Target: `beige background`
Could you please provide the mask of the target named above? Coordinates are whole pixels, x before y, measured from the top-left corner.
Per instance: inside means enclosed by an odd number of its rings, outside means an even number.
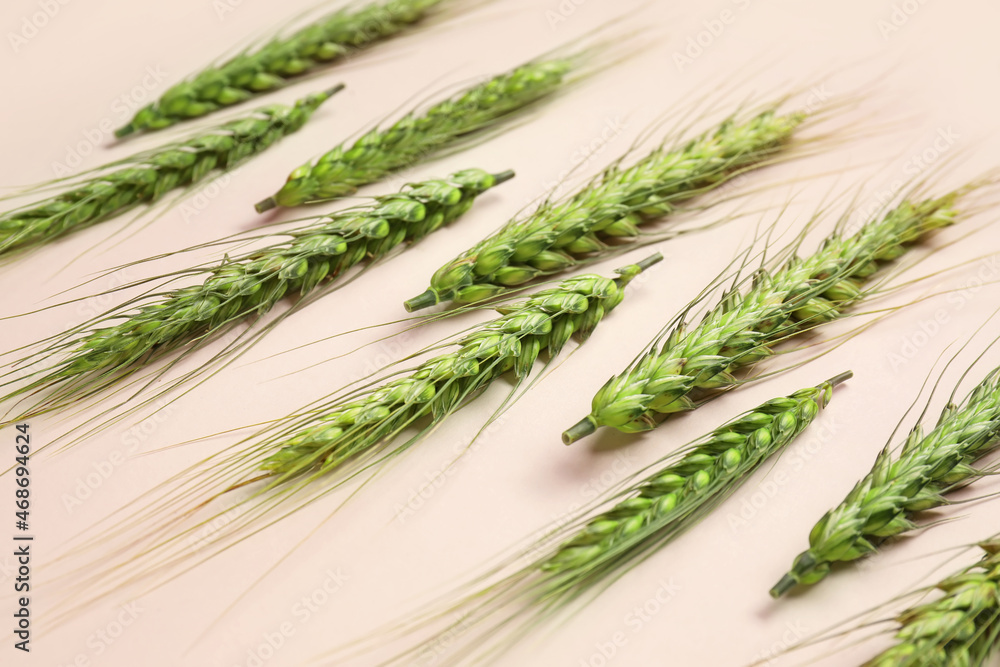
[[[547,627],[499,661],[504,665],[743,665],[818,632],[912,587],[961,545],[997,531],[996,503],[960,506],[942,516],[960,518],[887,549],[860,567],[847,568],[808,594],[773,603],[766,592],[804,546],[809,528],[869,467],[943,351],[951,352],[997,307],[997,290],[976,284],[996,279],[996,264],[979,258],[995,250],[1000,232],[990,227],[930,258],[909,276],[969,263],[885,301],[900,304],[943,289],[971,288],[925,301],[893,316],[814,363],[726,398],[632,442],[607,433],[566,449],[558,433],[585,413],[593,392],[616,371],[750,239],[757,215],[728,226],[661,245],[666,260],[581,349],[509,411],[505,420],[445,476],[439,473],[503,397],[499,386],[388,470],[230,609],[239,595],[347,497],[338,493],[210,563],[135,601],[133,622],[108,646],[96,633],[112,630],[131,591],[35,637],[30,657],[2,646],[3,664],[70,665],[244,665],[266,636],[290,622],[294,633],[264,665],[299,665],[402,614],[472,574],[615,479],[764,400],[851,368],[858,372],[811,431],[693,531],[638,567],[566,624]],[[746,208],[798,197],[785,222],[798,225],[829,194],[863,183],[862,207],[912,172],[920,155],[954,160],[935,193],[974,177],[997,164],[995,28],[1000,9],[986,1],[841,1],[612,2],[607,0],[510,0],[379,49],[316,80],[300,83],[267,99],[287,101],[337,80],[349,85],[304,130],[258,158],[184,209],[176,208],[133,237],[73,259],[126,225],[122,218],[79,233],[0,270],[1,316],[29,310],[101,269],[261,225],[250,204],[275,191],[289,170],[414,98],[439,88],[510,67],[625,14],[623,29],[646,26],[653,38],[650,50],[553,102],[502,138],[412,170],[405,177],[431,177],[469,166],[518,170],[518,178],[485,197],[464,220],[289,320],[236,366],[139,425],[120,424],[58,457],[37,456],[33,469],[36,576],[41,577],[66,540],[176,471],[235,440],[233,435],[144,457],[139,455],[199,436],[281,415],[385,362],[455,331],[455,322],[439,323],[319,367],[314,364],[373,339],[370,331],[272,359],[271,355],[346,329],[398,319],[402,300],[422,290],[433,269],[516,213],[574,167],[587,175],[626,150],[649,123],[713,90],[730,107],[746,97],[823,83],[833,96],[851,95],[866,86],[868,102],[851,124],[875,136],[805,163],[780,167],[751,182],[763,185],[805,173],[832,173],[789,188],[773,188]],[[110,147],[105,131],[126,121],[122,106],[156,93],[231,47],[309,6],[305,1],[176,0],[169,2],[7,0],[0,18],[5,95],[0,183],[15,185],[46,180],[75,151],[88,167],[162,141],[155,137]],[[30,317],[0,322],[4,349],[28,344],[115,304],[120,297],[97,297]],[[794,664],[832,652],[823,664],[856,665],[880,646],[845,642],[775,660],[774,664]],[[82,295],[191,263],[187,256],[96,280]],[[96,411],[31,422],[36,441],[44,443]],[[344,580],[336,593],[304,619],[294,605],[323,587],[333,574]],[[126,458],[70,512],[65,501],[94,470]],[[41,588],[32,600],[38,626],[59,609],[58,590]],[[930,412],[934,415],[973,354],[965,354],[947,374]],[[4,618],[12,606],[9,556],[0,556]],[[683,68],[675,60],[700,33],[707,47]],[[991,220],[987,215],[939,236],[938,247]],[[0,507],[10,507],[14,487],[0,480]],[[636,624],[633,610],[648,603],[657,611]],[[1000,353],[990,353],[972,377],[1000,362]],[[403,182],[398,177],[365,193],[387,192]],[[934,143],[942,133],[958,139],[939,152]],[[664,584],[671,584],[669,601],[652,605]],[[602,646],[618,641],[613,657],[601,661]],[[971,346],[977,352],[992,335],[993,326]],[[843,333],[860,323],[855,319],[830,330]],[[622,260],[596,267],[606,274]]]

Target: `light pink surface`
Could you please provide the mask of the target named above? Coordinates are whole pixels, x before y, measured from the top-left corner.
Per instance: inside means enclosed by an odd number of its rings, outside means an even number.
[[[29,656],[0,645],[1,664],[126,666],[245,665],[267,636],[291,624],[292,634],[264,665],[278,667],[302,664],[405,613],[471,575],[614,480],[760,402],[851,368],[857,373],[807,435],[696,528],[642,564],[563,625],[545,627],[498,662],[504,665],[744,665],[911,588],[952,553],[942,551],[1000,530],[995,502],[955,507],[941,516],[963,518],[892,546],[860,567],[847,568],[808,594],[773,603],[766,592],[805,545],[809,527],[867,471],[941,353],[950,354],[998,305],[995,287],[935,297],[893,315],[812,364],[745,389],[639,439],[606,433],[566,449],[558,433],[586,413],[593,392],[628,361],[749,240],[762,217],[754,215],[724,227],[660,245],[666,259],[587,342],[510,410],[500,425],[446,474],[440,473],[503,397],[499,385],[391,467],[300,546],[302,539],[348,496],[339,492],[155,592],[112,597],[68,622],[52,626],[60,592],[42,587],[32,597],[38,633]],[[861,206],[913,172],[915,156],[937,151],[936,165],[955,159],[932,192],[943,192],[995,166],[997,151],[995,28],[1000,9],[988,1],[928,2],[611,2],[607,0],[510,0],[378,49],[340,68],[266,98],[285,102],[339,80],[349,86],[301,131],[253,161],[204,200],[170,211],[135,235],[72,260],[126,225],[122,218],[76,234],[0,270],[1,316],[28,311],[106,267],[185,247],[262,224],[250,205],[277,189],[289,170],[413,99],[444,86],[503,70],[626,14],[622,30],[645,26],[652,47],[550,104],[505,136],[410,171],[405,178],[432,177],[469,166],[517,170],[518,178],[485,196],[465,219],[290,319],[239,362],[133,430],[134,421],[117,425],[57,457],[39,455],[33,463],[35,576],[41,581],[67,539],[131,501],[160,480],[236,440],[233,436],[141,456],[209,433],[281,416],[381,364],[456,331],[455,322],[441,322],[326,364],[316,364],[377,337],[369,331],[276,357],[272,355],[337,332],[398,319],[402,300],[423,290],[432,271],[545,192],[596,147],[600,152],[578,168],[585,176],[625,151],[649,123],[715,89],[725,109],[755,93],[758,100],[793,87],[808,91],[820,80],[833,97],[866,95],[853,129],[873,136],[806,162],[780,166],[750,182],[761,185],[813,172],[829,175],[762,193],[747,209],[798,197],[781,224],[798,226],[827,197],[862,184]],[[260,34],[309,4],[190,0],[160,3],[9,0],[2,11],[5,103],[0,183],[13,186],[48,179],[71,152],[85,152],[84,168],[162,142],[156,135],[113,147],[100,132],[125,121],[120,97],[145,81],[156,93],[249,36]],[[968,263],[880,302],[898,304],[998,277],[993,259],[1000,232],[991,226],[927,259],[909,277]],[[96,298],[0,324],[4,350],[57,333],[118,302],[120,296]],[[838,648],[823,664],[856,665],[881,645],[846,642],[777,659],[773,664],[796,664]],[[189,257],[177,257],[93,282],[81,295],[192,263]],[[31,421],[36,442],[45,442],[98,411]],[[94,471],[126,457],[80,504],[66,502]],[[10,556],[0,556],[0,615],[13,608]],[[296,604],[334,579],[343,579],[329,599],[306,616]],[[947,374],[928,414],[935,415],[972,354],[965,354]],[[109,645],[99,638],[134,600],[135,620]],[[987,215],[940,235],[935,246],[958,239],[993,218]],[[13,524],[13,484],[0,479],[0,506]],[[701,35],[703,53],[680,67],[678,57]],[[667,600],[637,624],[634,610],[659,596]],[[46,23],[22,43],[10,39],[26,22]],[[990,353],[971,378],[1000,363],[1000,353]],[[397,177],[364,193],[390,192],[404,180]],[[852,319],[828,330],[844,334],[860,323]],[[594,268],[605,274],[624,262],[617,258]],[[979,350],[996,329],[994,324],[972,347]],[[55,15],[35,20],[45,4]]]

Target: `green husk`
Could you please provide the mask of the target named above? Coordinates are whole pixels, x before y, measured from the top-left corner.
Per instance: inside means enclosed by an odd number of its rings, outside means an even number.
[[[1000,540],[993,538],[979,545],[986,554],[978,563],[963,569],[935,584],[942,595],[934,601],[907,609],[895,618],[900,626],[895,636],[896,644],[865,663],[863,667],[984,667],[1000,648]]]
[[[67,190],[43,200],[0,215],[0,256],[32,246],[36,246],[110,218],[142,204],[155,202],[171,190],[190,186],[219,170],[227,170],[262,152],[280,139],[299,130],[323,102],[343,87],[338,87],[303,98],[292,106],[274,105],[261,108],[246,116],[199,133],[189,139],[144,152],[69,181]]]
[[[190,558],[207,559],[241,539],[244,529],[259,530],[263,521],[278,521],[312,500],[335,489],[415,445],[500,378],[511,377],[514,385],[499,411],[518,396],[539,357],[554,358],[574,335],[583,341],[625,297],[625,286],[642,271],[663,258],[657,255],[619,269],[615,279],[590,274],[568,279],[525,300],[498,308],[502,315],[428,348],[434,350],[453,345],[455,351],[436,355],[416,366],[387,373],[318,400],[297,413],[281,419],[175,477],[162,493],[151,494],[154,498],[127,520],[117,519],[100,541],[90,539],[90,546],[102,546],[113,537],[125,537],[138,555],[123,563],[103,564],[72,575],[66,584],[93,594],[93,586],[143,580],[161,575],[169,565],[180,566]],[[192,553],[186,540],[201,527],[225,515],[224,525]],[[203,507],[232,496],[233,504],[205,519],[197,517]],[[175,530],[175,522],[194,517],[194,527]],[[166,517],[166,523],[150,522],[150,517]]]
[[[581,190],[562,202],[546,201],[526,218],[516,219],[436,271],[426,292],[405,302],[409,312],[446,301],[462,304],[480,301],[537,278],[575,269],[580,264],[620,250],[622,245],[649,242],[640,229],[645,224],[673,213],[678,205],[721,186],[736,174],[760,165],[786,149],[794,133],[807,118],[807,113],[778,114],[771,108],[742,123],[731,117],[714,130],[677,148],[661,145],[629,168],[614,164]]]
[[[839,318],[847,308],[866,299],[865,285],[881,266],[897,259],[933,231],[954,224],[957,213],[954,205],[963,192],[957,191],[938,198],[904,202],[847,239],[834,232],[817,252],[807,258],[792,257],[778,271],[762,268],[755,273],[751,288],[742,294],[735,288],[694,327],[688,328],[683,319],[655,341],[625,372],[610,379],[594,397],[590,414],[563,434],[568,444],[606,425],[629,434],[653,429],[667,416],[695,409],[705,399],[740,384],[733,373],[746,368],[773,354],[775,344],[799,333]]]
[[[283,431],[258,448],[268,450],[272,445],[281,447],[265,459],[260,468],[275,476],[274,485],[306,473],[322,474],[378,447],[386,446],[406,428],[424,417],[431,419],[430,429],[483,391],[498,378],[512,371],[519,383],[528,376],[541,353],[554,358],[573,335],[586,339],[603,318],[624,299],[624,288],[638,273],[663,258],[658,254],[642,262],[618,270],[619,277],[611,280],[594,274],[571,278],[533,295],[526,300],[499,308],[502,316],[477,327],[458,341],[456,351],[431,358],[409,373],[375,389],[326,404],[311,407],[307,424]]]
[[[188,270],[185,275],[206,275],[202,284],[149,294],[106,312],[80,328],[65,333],[45,349],[22,361],[25,365],[39,359],[62,357],[29,376],[29,382],[4,397],[3,401],[43,390],[56,389],[17,419],[70,406],[83,397],[90,396],[122,380],[128,374],[173,350],[216,336],[245,319],[266,313],[286,296],[310,294],[337,279],[355,265],[382,257],[401,244],[415,242],[465,214],[479,195],[514,175],[510,172],[492,175],[477,168],[454,173],[450,178],[411,184],[398,193],[374,198],[372,204],[320,217],[310,224],[284,233],[289,238],[235,258],[226,258],[220,265]]]
[[[560,523],[560,527],[526,548],[520,556],[530,555],[532,560],[496,583],[468,594],[443,612],[426,612],[377,634],[382,641],[387,633],[410,634],[429,622],[437,622],[441,613],[460,614],[460,619],[430,639],[382,664],[406,664],[454,633],[463,635],[452,653],[437,656],[440,664],[477,664],[474,659],[497,654],[537,628],[542,620],[589,592],[600,592],[635,565],[699,522],[773,456],[794,441],[807,428],[832,398],[834,386],[851,377],[849,371],[819,385],[768,401],[636,473],[631,480]],[[614,503],[608,509],[595,511],[612,499]],[[479,587],[485,578],[474,581],[473,588]]]
[[[589,520],[583,528],[561,546],[540,565],[541,569],[558,575],[559,586],[581,582],[592,576],[595,570],[617,566],[620,558],[654,536],[668,530],[672,533],[701,516],[699,512],[715,497],[729,493],[772,455],[792,442],[811,422],[832,397],[833,387],[849,378],[852,374],[846,373],[817,386],[800,390],[786,397],[772,399],[739,418],[724,425],[696,443],[680,457],[668,457],[669,465],[657,466],[657,472],[623,492],[624,499],[609,510]]]
[[[388,127],[372,129],[350,145],[344,144],[332,149],[318,159],[293,170],[284,186],[273,196],[257,203],[259,213],[280,205],[284,207],[324,201],[353,194],[359,186],[375,182],[395,171],[410,166],[477,133],[496,126],[502,120],[522,111],[565,86],[571,73],[582,63],[583,55],[532,61],[440,102],[423,111],[412,111]]]
[[[925,435],[919,424],[910,432],[895,460],[888,445],[881,451],[870,473],[862,479],[836,508],[826,513],[809,534],[809,549],[796,558],[791,569],[771,591],[772,596],[778,597],[798,584],[814,584],[826,577],[833,563],[853,561],[876,551],[880,543],[889,538],[917,528],[912,518],[919,512],[946,505],[945,494],[980,477],[983,473],[973,467],[975,462],[1000,448],[1000,367],[992,371],[960,404],[948,403],[935,427]]]
[[[359,9],[345,8],[320,18],[287,36],[277,36],[259,47],[242,52],[218,65],[212,65],[166,91],[159,99],[138,111],[128,124],[116,130],[115,135],[120,138],[138,132],[162,129],[253,98],[284,86],[291,80],[346,57],[354,51],[368,47],[414,27],[445,0],[390,0],[386,2],[369,4]]]

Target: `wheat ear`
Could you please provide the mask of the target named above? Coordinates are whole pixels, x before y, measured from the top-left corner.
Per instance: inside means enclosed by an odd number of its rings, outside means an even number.
[[[624,297],[624,287],[639,273],[663,258],[658,253],[642,262],[617,269],[618,277],[611,279],[592,274],[568,279],[551,288],[540,291],[524,301],[498,308],[502,316],[477,327],[458,341],[456,351],[428,359],[412,372],[361,395],[310,409],[309,424],[296,430],[283,432],[270,442],[281,447],[264,461],[260,467],[276,477],[275,484],[306,473],[322,474],[357,456],[389,443],[405,429],[423,417],[430,417],[432,424],[438,423],[481,392],[498,378],[512,370],[519,381],[527,377],[540,354],[555,357],[573,334],[585,339],[602,320]],[[267,450],[270,446],[265,442],[260,449]]]
[[[664,416],[694,409],[706,395],[738,385],[733,373],[773,354],[773,345],[793,335],[838,318],[844,310],[865,298],[863,287],[882,264],[895,260],[933,231],[954,224],[956,214],[954,204],[959,196],[958,191],[938,198],[915,202],[906,201],[846,239],[837,234],[829,236],[820,250],[807,258],[792,257],[781,269],[772,272],[762,269],[755,274],[752,287],[744,293],[734,289],[694,327],[688,329],[682,320],[661,343],[656,342],[625,372],[610,379],[592,399],[592,413],[562,434],[567,445],[606,425],[630,434],[655,428]]]
[[[113,532],[119,536],[136,529],[144,535],[129,538],[141,554],[130,562],[127,574],[121,563],[72,575],[72,585],[99,585],[113,575],[116,582],[144,580],[195,555],[187,550],[184,538],[205,524],[203,519],[175,534],[170,530],[219,498],[253,485],[250,494],[237,498],[230,510],[242,508],[241,514],[199,547],[198,560],[209,558],[240,538],[243,528],[258,529],[270,511],[279,510],[269,521],[279,521],[317,496],[308,496],[298,504],[293,497],[302,491],[324,494],[416,444],[503,375],[513,375],[515,385],[504,404],[515,399],[540,355],[555,356],[573,335],[584,341],[611,310],[623,301],[626,286],[636,275],[662,259],[658,254],[618,270],[615,279],[590,274],[568,279],[521,302],[500,308],[501,316],[431,347],[456,346],[453,352],[434,356],[415,367],[390,373],[387,378],[366,380],[362,387],[337,393],[333,399],[323,398],[293,415],[286,417],[172,480],[171,489],[157,494],[142,511],[116,524]],[[148,515],[165,519],[151,528]],[[350,460],[363,464],[352,470],[344,469]],[[342,475],[332,479],[325,474],[339,468]],[[189,507],[178,516],[177,505]],[[399,437],[410,428],[416,433]]]
[[[809,549],[796,558],[791,569],[770,591],[777,598],[798,584],[814,584],[829,574],[831,563],[856,560],[875,551],[882,540],[917,528],[912,519],[916,513],[947,504],[944,494],[981,476],[982,472],[972,467],[975,462],[1000,447],[1000,368],[994,370],[959,404],[948,403],[934,428],[925,436],[919,424],[910,432],[895,460],[888,445],[880,452],[870,473],[862,479],[836,508],[826,513],[809,534]]]
[[[618,250],[622,244],[640,242],[642,225],[671,214],[679,204],[719,187],[734,175],[765,162],[784,149],[807,116],[802,113],[779,115],[770,109],[742,123],[730,118],[714,130],[678,148],[659,147],[628,168],[615,164],[574,195],[561,202],[545,202],[528,217],[512,221],[441,268],[431,278],[429,290],[405,303],[406,310],[412,311],[443,302],[470,303],[482,300],[534,279],[572,269],[583,263]]]
[[[537,628],[544,619],[590,591],[598,593],[642,559],[662,548],[706,516],[769,458],[793,442],[831,401],[834,387],[850,377],[849,371],[816,386],[797,391],[788,396],[771,399],[634,474],[627,483],[615,487],[586,507],[559,521],[560,526],[524,548],[511,560],[472,582],[471,591],[454,604],[444,603],[442,610],[428,609],[376,633],[379,643],[389,634],[412,635],[431,622],[438,629],[442,615],[458,614],[459,619],[426,641],[381,664],[407,664],[448,637],[461,635],[460,643],[447,656],[440,656],[442,664],[481,664],[476,660],[497,654]],[[494,583],[484,583],[526,557],[531,559]],[[472,631],[475,623],[483,623],[485,627]]]
[[[299,130],[321,104],[344,86],[337,87],[303,98],[292,106],[274,105],[260,108],[243,118],[236,119],[182,141],[151,150],[98,169],[92,174],[73,180],[69,190],[43,200],[0,215],[0,256],[29,246],[38,245],[112,217],[143,203],[155,202],[169,191],[196,183],[216,170],[226,170],[262,152],[283,137]]]
[[[622,493],[626,497],[609,510],[589,520],[579,532],[563,544],[540,565],[542,570],[560,574],[559,585],[565,585],[565,581],[580,582],[591,576],[595,568],[616,566],[616,561],[642,543],[668,530],[672,533],[694,520],[712,499],[730,492],[771,456],[793,441],[831,400],[834,387],[851,377],[849,371],[817,386],[800,390],[786,397],[775,398],[717,429],[696,443],[681,456],[667,458],[668,465],[657,467],[658,471]]]
[[[581,56],[536,60],[473,87],[454,97],[446,99],[421,112],[413,111],[386,128],[376,127],[351,144],[344,144],[329,151],[318,159],[293,171],[282,188],[274,195],[258,203],[255,207],[259,213],[278,206],[292,206],[328,200],[352,194],[362,185],[374,182],[397,170],[410,166],[430,155],[491,126],[555,92],[565,84],[568,76],[581,62]]]
[[[445,0],[391,0],[383,3],[373,3],[358,9],[343,9],[318,19],[289,35],[273,38],[258,48],[242,52],[221,64],[208,67],[166,91],[159,99],[138,111],[129,123],[114,132],[120,138],[137,132],[163,129],[185,120],[200,117],[225,107],[240,103],[286,85],[289,79],[314,71],[321,66],[342,59],[354,50],[365,48],[413,27]]]
[[[944,579],[933,586],[943,594],[937,600],[905,610],[896,619],[900,626],[895,636],[897,643],[874,658],[864,663],[864,667],[983,667],[1000,647],[1000,539],[994,538],[978,545],[986,553],[979,562]]]
[[[291,238],[235,258],[228,258],[216,267],[187,272],[208,274],[202,284],[152,294],[142,303],[130,302],[126,308],[114,309],[97,318],[86,331],[72,331],[35,357],[46,358],[69,347],[68,356],[36,374],[29,384],[6,396],[5,400],[31,391],[58,386],[57,392],[27,414],[55,409],[114,384],[127,372],[145,364],[167,352],[204,337],[220,333],[245,318],[267,312],[287,295],[306,295],[359,263],[382,257],[404,242],[414,242],[463,215],[479,195],[513,176],[513,171],[492,175],[476,168],[458,172],[446,179],[410,184],[399,193],[375,198],[372,204],[321,217],[311,224],[285,233]]]

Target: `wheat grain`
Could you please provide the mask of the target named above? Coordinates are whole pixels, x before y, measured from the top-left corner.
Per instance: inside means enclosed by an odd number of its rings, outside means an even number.
[[[156,101],[139,110],[129,122],[114,133],[119,138],[141,131],[158,130],[247,100],[286,85],[289,79],[314,71],[321,66],[342,59],[354,50],[367,47],[409,29],[427,16],[442,0],[391,0],[384,3],[373,3],[356,10],[343,9],[318,19],[288,36],[277,36],[256,49],[247,50],[220,64],[211,66],[169,89]]]
[[[744,295],[734,288],[698,325],[688,329],[682,321],[650,346],[627,371],[610,379],[593,398],[591,414],[562,434],[567,444],[594,432],[598,427],[609,426],[630,434],[655,428],[664,416],[694,409],[705,396],[737,385],[733,372],[749,366],[772,354],[774,344],[806,329],[812,328],[839,317],[844,309],[866,298],[863,286],[882,264],[896,259],[932,231],[953,224],[956,214],[954,204],[959,195],[958,191],[939,198],[915,202],[906,201],[849,238],[831,235],[820,250],[804,260],[794,256],[779,271],[758,270],[751,288]]]
[[[239,163],[262,152],[281,138],[299,130],[323,102],[343,87],[338,87],[301,99],[294,106],[273,105],[258,109],[245,117],[231,121],[186,140],[141,153],[73,180],[68,190],[44,200],[0,215],[0,255],[48,241],[107,219],[141,204],[154,202],[173,189],[189,186],[205,178],[214,171],[230,169]]]
[[[433,357],[411,372],[372,391],[310,410],[309,424],[292,433],[284,432],[271,441],[282,446],[262,463],[262,468],[277,477],[276,484],[305,473],[322,473],[336,468],[348,460],[391,442],[400,432],[427,415],[436,425],[499,378],[512,370],[519,381],[528,375],[540,353],[554,358],[573,334],[585,339],[606,315],[624,299],[624,288],[638,273],[663,258],[658,254],[642,262],[618,270],[619,278],[610,279],[595,275],[574,277],[533,295],[525,301],[500,308],[502,316],[477,327],[457,343],[458,350]],[[261,448],[269,449],[266,441]]]
[[[566,83],[568,75],[580,64],[581,56],[542,60],[528,63],[473,87],[456,96],[439,102],[423,112],[413,111],[386,128],[374,128],[351,144],[345,144],[332,149],[315,161],[304,165],[293,171],[279,192],[257,204],[257,211],[262,212],[277,206],[291,206],[327,200],[352,194],[359,186],[377,181],[392,172],[408,166],[475,133],[495,125],[499,121],[554,93]]]
[[[908,609],[896,618],[900,626],[895,636],[897,643],[874,658],[864,663],[864,667],[983,667],[1000,647],[1000,540],[994,538],[979,545],[986,553],[979,562],[952,575],[935,584],[935,588],[942,592],[942,596],[931,602]]]
[[[441,268],[431,278],[429,290],[405,303],[408,312],[443,302],[470,303],[490,297],[534,279],[568,270],[619,249],[622,244],[642,242],[640,226],[673,213],[679,204],[719,187],[734,175],[762,163],[784,149],[807,116],[802,113],[779,115],[769,109],[742,123],[730,118],[713,131],[676,148],[660,146],[629,168],[615,164],[570,198],[561,202],[545,202],[527,218],[512,221]]]
[[[127,310],[114,309],[97,318],[91,328],[77,335],[73,332],[36,356],[46,357],[69,346],[68,357],[36,373],[32,382],[8,395],[4,400],[38,389],[58,386],[60,390],[40,404],[47,412],[120,381],[122,373],[140,367],[165,353],[210,334],[217,334],[245,318],[266,312],[287,295],[309,293],[361,262],[381,257],[404,242],[414,242],[465,214],[478,195],[513,176],[512,171],[494,175],[475,168],[455,173],[447,179],[411,184],[395,195],[376,197],[372,205],[350,209],[317,219],[311,224],[288,232],[289,239],[223,262],[219,266],[188,272],[208,274],[202,284],[153,294],[142,303],[129,302]]]
[[[186,539],[205,525],[225,515],[224,526],[197,547],[198,560],[223,552],[230,543],[240,540],[243,529],[260,527],[257,521],[279,509],[277,521],[313,500],[311,490],[321,495],[415,444],[503,375],[513,375],[515,385],[504,404],[515,398],[539,356],[554,357],[573,335],[582,340],[625,298],[625,286],[639,273],[662,258],[658,255],[618,270],[616,279],[585,275],[569,279],[519,302],[500,308],[501,316],[432,346],[430,350],[455,345],[454,352],[436,355],[413,368],[387,373],[380,379],[367,378],[359,389],[349,387],[271,425],[173,479],[169,490],[154,497],[142,510],[115,525],[112,531],[117,538],[137,529],[141,534],[126,537],[139,554],[126,562],[91,569],[72,580],[74,586],[106,583],[111,576],[115,582],[159,576],[167,563],[180,566],[193,554]],[[250,494],[236,499],[233,506],[174,534],[176,520],[195,516],[206,504],[254,484]],[[353,472],[342,469],[355,456],[361,465]],[[324,476],[339,467],[344,474],[338,480]],[[168,517],[167,524],[152,525],[149,518]],[[404,439],[397,436],[413,426],[417,431]],[[377,460],[364,459],[365,454],[378,455]],[[177,506],[188,506],[178,517]]]
[[[977,479],[982,473],[971,466],[974,462],[1000,447],[1000,367],[991,372],[960,405],[948,404],[935,427],[925,436],[919,424],[910,432],[895,461],[888,445],[881,451],[870,473],[863,478],[836,508],[826,513],[809,534],[809,549],[796,558],[791,569],[770,592],[777,598],[797,584],[814,584],[829,574],[831,563],[856,560],[875,551],[882,540],[917,528],[912,519],[916,513],[947,504],[944,494],[956,487]]]
[[[708,434],[680,456],[671,456],[664,460],[669,464],[655,464],[656,472],[623,492],[624,499],[609,510],[589,520],[583,528],[543,562],[540,569],[567,576],[556,580],[563,587],[568,580],[575,585],[591,577],[595,569],[619,567],[618,561],[656,536],[673,535],[697,519],[713,500],[729,493],[772,455],[792,442],[830,401],[834,387],[850,377],[849,372],[816,386],[800,390],[786,397],[773,399]]]
[[[410,635],[431,621],[439,629],[441,616],[455,614],[460,618],[427,640],[380,664],[413,664],[413,656],[421,656],[444,639],[458,634],[458,639],[449,643],[449,653],[438,656],[440,664],[478,664],[520,641],[527,634],[536,630],[546,618],[589,593],[598,593],[638,562],[660,549],[705,517],[767,460],[795,440],[831,401],[834,387],[851,376],[849,372],[822,383],[764,403],[634,474],[625,484],[612,487],[590,505],[560,520],[558,527],[524,548],[511,560],[470,583],[469,590],[456,604],[443,603],[443,609],[430,608],[375,633],[379,644],[393,634]],[[608,510],[595,510],[614,500]],[[501,574],[513,566],[513,573]],[[593,602],[594,595],[583,598]]]

